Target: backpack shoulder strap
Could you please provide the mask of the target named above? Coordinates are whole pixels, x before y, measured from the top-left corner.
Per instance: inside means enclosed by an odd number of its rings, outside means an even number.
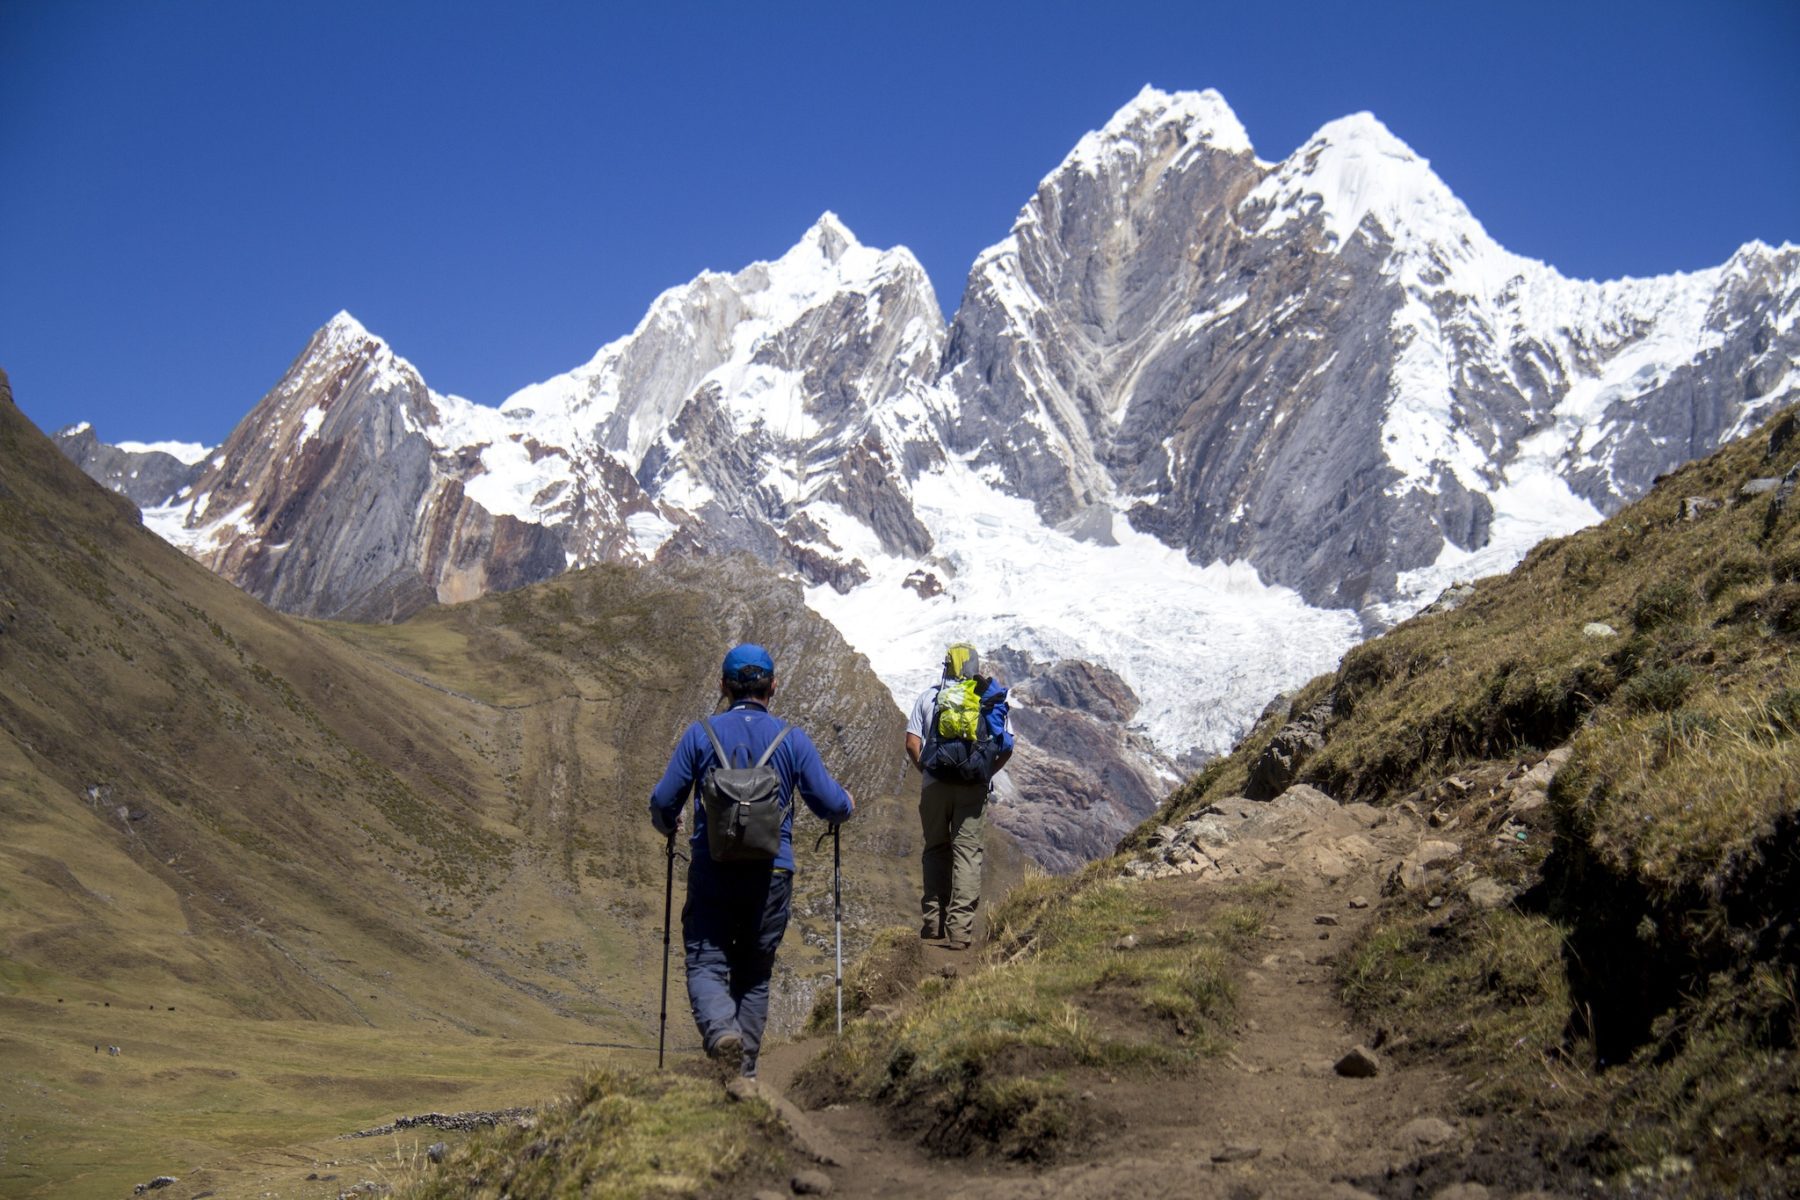
[[[729,757],[711,724],[709,717],[703,716],[701,722],[716,754],[720,768],[727,768],[731,765]]]
[[[757,761],[755,765],[759,767],[767,765],[775,751],[793,727],[789,725],[784,724],[781,730],[765,750]]]

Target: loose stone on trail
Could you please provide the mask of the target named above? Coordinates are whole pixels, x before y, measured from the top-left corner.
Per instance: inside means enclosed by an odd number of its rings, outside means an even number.
[[[1336,926],[1340,923],[1338,918],[1335,914],[1325,913],[1314,915],[1313,920],[1314,924],[1324,926]]]
[[[1349,1078],[1371,1078],[1380,1074],[1382,1069],[1381,1061],[1374,1052],[1366,1047],[1359,1045],[1350,1050],[1335,1063],[1333,1069],[1338,1075]]]
[[[1256,1158],[1261,1155],[1261,1147],[1256,1145],[1242,1144],[1230,1144],[1212,1153],[1211,1160],[1216,1163],[1228,1163],[1246,1161]]]

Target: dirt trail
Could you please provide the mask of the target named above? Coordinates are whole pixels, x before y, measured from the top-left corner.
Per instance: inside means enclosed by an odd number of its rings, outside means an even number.
[[[1473,1132],[1456,1124],[1455,1081],[1446,1074],[1384,1062],[1374,1078],[1344,1078],[1333,1069],[1337,1060],[1372,1034],[1353,1028],[1333,992],[1330,960],[1370,920],[1381,884],[1396,861],[1419,845],[1423,827],[1408,818],[1386,816],[1350,835],[1341,817],[1311,828],[1270,830],[1267,839],[1235,848],[1261,858],[1285,881],[1284,897],[1265,943],[1241,974],[1234,1050],[1180,1077],[1148,1079],[1072,1078],[1092,1113],[1097,1134],[1054,1166],[1036,1167],[993,1160],[936,1160],[890,1129],[881,1113],[857,1105],[806,1114],[841,1148],[845,1163],[828,1169],[837,1195],[874,1198],[905,1197],[1066,1200],[1089,1197],[1355,1197],[1369,1195],[1431,1195],[1500,1200],[1509,1193],[1486,1190],[1458,1179],[1453,1166]],[[1151,880],[1142,884],[1179,915],[1203,910],[1228,871]],[[817,1047],[801,1043],[778,1047],[765,1056],[765,1080],[781,1090]],[[1404,1171],[1407,1165],[1430,1155],[1442,1164],[1421,1178]],[[1370,907],[1351,907],[1352,897],[1371,901]],[[1321,875],[1319,850],[1331,866]]]

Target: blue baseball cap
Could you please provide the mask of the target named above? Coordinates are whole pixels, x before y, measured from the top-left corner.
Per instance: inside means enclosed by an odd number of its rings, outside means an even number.
[[[732,648],[725,656],[722,666],[722,677],[729,681],[744,683],[753,682],[764,677],[772,677],[774,673],[774,662],[768,652],[757,644],[745,643]]]

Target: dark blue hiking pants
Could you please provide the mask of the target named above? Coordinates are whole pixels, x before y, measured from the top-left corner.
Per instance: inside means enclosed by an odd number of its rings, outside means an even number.
[[[696,1024],[708,1051],[726,1033],[736,1031],[743,1040],[742,1074],[754,1077],[768,1010],[771,977],[776,954],[790,917],[792,872],[765,864],[694,862],[689,865],[687,894],[682,913],[688,993]]]

